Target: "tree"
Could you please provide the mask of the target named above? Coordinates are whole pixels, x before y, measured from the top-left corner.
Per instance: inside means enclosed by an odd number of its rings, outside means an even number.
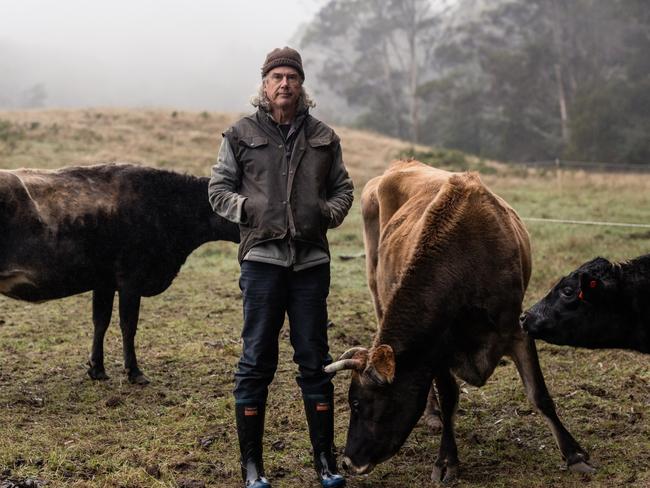
[[[371,128],[409,139],[415,142],[419,140],[419,129],[420,121],[418,91],[422,79],[427,73],[428,57],[431,53],[430,44],[435,36],[436,20],[431,11],[430,0],[333,0],[323,8],[302,39],[302,47],[317,45],[328,53],[328,57],[323,64],[320,76],[334,91],[344,97],[351,104],[366,108],[357,121]],[[408,107],[408,116],[404,115],[404,106]]]
[[[567,153],[570,157],[585,159],[626,163],[650,163],[650,75],[650,59],[647,54],[650,50],[650,10],[643,0],[617,0],[608,4],[608,16],[610,24],[607,37],[614,31],[616,44],[612,55],[616,59],[604,64],[609,67],[600,79],[591,79],[580,91],[574,105],[575,116],[571,122],[572,137]]]
[[[566,153],[569,147],[576,148],[571,133],[574,117],[581,117],[574,110],[585,110],[584,103],[577,104],[585,92],[620,78],[622,40],[627,24],[612,15],[612,3],[592,0],[500,0],[484,10],[478,20],[459,23],[457,35],[449,36],[449,42],[439,47],[437,53],[440,62],[455,67],[453,96],[447,96],[437,104],[437,112],[445,112],[444,105],[472,94],[478,109],[474,114],[467,112],[463,126],[477,126],[481,129],[475,132],[480,141],[464,141],[460,149],[479,148],[479,154],[502,159],[542,159],[559,157]],[[478,0],[466,0],[464,7],[481,5]]]
[[[650,11],[645,0],[452,0],[443,8],[444,0],[330,0],[319,14],[303,40],[316,56],[321,55],[321,79],[359,113],[355,121],[361,126],[414,141],[444,145],[486,157],[509,160],[536,160],[566,157],[604,161],[650,162],[650,55]]]

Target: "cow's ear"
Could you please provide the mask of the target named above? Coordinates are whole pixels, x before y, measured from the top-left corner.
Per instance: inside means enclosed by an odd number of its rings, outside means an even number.
[[[588,301],[592,301],[598,297],[602,293],[604,286],[603,282],[599,279],[594,277],[588,273],[581,273],[579,276],[579,280],[580,290],[578,295],[581,300]]]
[[[371,349],[370,352],[367,366],[362,375],[374,383],[381,385],[392,383],[395,373],[395,361],[393,349],[388,345],[382,344]]]

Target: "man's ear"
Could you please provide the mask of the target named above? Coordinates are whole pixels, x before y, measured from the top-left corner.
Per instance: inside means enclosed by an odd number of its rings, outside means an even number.
[[[382,344],[371,349],[370,351],[367,365],[363,373],[363,378],[379,385],[383,385],[392,383],[395,373],[395,359],[393,349],[388,345]]]
[[[579,283],[580,289],[578,297],[582,300],[592,302],[600,296],[604,290],[604,283],[599,279],[594,277],[588,273],[580,273],[579,278]]]

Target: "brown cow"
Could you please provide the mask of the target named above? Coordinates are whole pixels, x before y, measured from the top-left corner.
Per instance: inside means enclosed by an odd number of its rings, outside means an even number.
[[[0,169],[0,293],[15,299],[37,302],[64,297],[92,290],[94,334],[88,373],[93,379],[106,379],[103,349],[104,336],[110,322],[115,292],[119,294],[119,311],[126,371],[131,382],[143,384],[149,382],[138,367],[134,344],[141,297],[160,294],[169,286],[189,254],[200,245],[211,240],[239,241],[238,227],[213,213],[207,198],[208,179],[129,164],[102,164],[92,166],[47,170],[22,169],[10,171]]]
[[[351,411],[344,463],[357,474],[365,473],[397,452],[422,414],[434,379],[439,393],[442,421],[442,440],[431,478],[436,481],[450,481],[456,477],[458,461],[453,425],[459,390],[454,375],[474,386],[483,386],[504,354],[512,357],[524,384],[529,399],[549,424],[562,455],[572,470],[593,471],[587,463],[588,456],[561,423],[545,385],[533,341],[522,332],[518,322],[522,301],[531,272],[530,246],[527,232],[514,210],[503,200],[486,188],[476,173],[452,173],[432,168],[416,161],[397,161],[384,174],[370,181],[363,190],[362,201],[369,286],[372,292],[379,324],[372,348],[353,348],[325,370],[354,369],[348,397]]]

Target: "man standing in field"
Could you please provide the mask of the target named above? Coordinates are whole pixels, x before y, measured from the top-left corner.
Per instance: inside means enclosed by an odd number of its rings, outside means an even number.
[[[305,78],[300,53],[288,47],[274,49],[268,54],[262,68],[262,82],[258,94],[250,101],[258,110],[253,114],[243,118],[226,130],[209,186],[209,200],[216,213],[240,225],[241,241],[238,258],[241,264],[240,285],[243,295],[243,350],[235,376],[236,421],[241,453],[242,474],[247,487],[266,488],[271,486],[264,476],[262,453],[265,407],[269,385],[274,377],[278,360],[278,338],[286,313],[289,319],[290,339],[299,371],[297,382],[301,389],[313,448],[314,464],[323,488],[345,486],[345,479],[338,473],[333,449],[333,387],[330,375],[324,373],[323,366],[331,362],[327,337],[327,299],[330,282],[330,258],[326,231],[341,224],[353,201],[353,186],[343,162],[339,139],[332,129],[309,114],[309,108],[315,106],[302,86]]]

